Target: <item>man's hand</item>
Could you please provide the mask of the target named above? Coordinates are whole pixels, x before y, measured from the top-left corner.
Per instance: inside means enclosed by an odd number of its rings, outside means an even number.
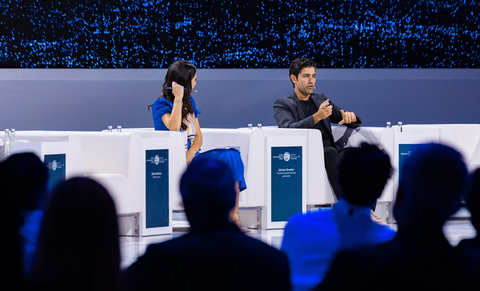
[[[357,120],[356,115],[352,112],[345,112],[344,110],[340,110],[343,119],[337,124],[341,125],[344,124],[348,124],[357,122]]]
[[[328,117],[332,114],[332,107],[329,103],[329,99],[328,99],[322,103],[319,108],[317,112],[313,115],[314,122],[316,125],[319,121]]]

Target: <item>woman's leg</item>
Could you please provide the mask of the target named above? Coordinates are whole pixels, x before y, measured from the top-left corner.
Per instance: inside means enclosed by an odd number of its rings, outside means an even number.
[[[239,183],[237,180],[235,183],[236,198],[235,205],[230,212],[230,221],[234,223],[239,227],[242,232],[250,232],[250,230],[244,226],[242,224],[240,220],[239,211],[239,193],[240,195]]]
[[[240,194],[239,187],[239,183],[237,180],[235,183],[236,198],[235,205],[230,212],[230,220],[239,226],[241,225],[241,224],[238,211],[239,211],[239,192]]]

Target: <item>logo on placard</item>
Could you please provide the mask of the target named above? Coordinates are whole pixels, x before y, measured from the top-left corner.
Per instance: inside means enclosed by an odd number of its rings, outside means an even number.
[[[54,172],[57,168],[57,164],[56,160],[53,160],[52,163],[52,169]]]
[[[153,164],[156,166],[157,166],[166,162],[167,160],[167,159],[159,155],[155,155],[154,157],[153,155],[147,159],[146,162]]]
[[[290,159],[290,153],[289,152],[285,152],[283,156],[284,161],[288,162]]]

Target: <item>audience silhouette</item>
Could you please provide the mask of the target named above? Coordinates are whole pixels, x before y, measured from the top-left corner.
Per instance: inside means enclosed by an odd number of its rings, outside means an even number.
[[[40,159],[33,153],[20,153],[9,156],[2,164],[2,168],[0,176],[0,182],[4,195],[1,197],[7,197],[12,205],[13,217],[15,220],[11,226],[17,229],[16,240],[17,238],[20,248],[21,262],[23,275],[27,275],[31,267],[35,253],[41,221],[43,216],[43,209],[47,195],[48,172],[46,167]]]
[[[55,189],[43,210],[47,195],[48,171],[38,157],[31,153],[13,155],[0,164],[0,178],[4,210],[1,217],[6,224],[8,256],[2,261],[5,286],[14,286],[15,290],[188,290],[196,289],[215,290],[290,290],[292,281],[295,290],[310,290],[320,283],[315,290],[366,290],[375,285],[386,286],[392,290],[480,290],[480,236],[462,240],[454,249],[443,235],[443,227],[447,219],[460,208],[462,195],[471,214],[471,221],[477,232],[480,228],[480,168],[471,174],[467,184],[467,169],[459,152],[447,146],[433,143],[415,146],[402,165],[394,212],[398,227],[398,233],[371,220],[370,209],[380,196],[392,170],[388,155],[374,145],[363,144],[357,148],[347,148],[339,167],[338,183],[343,195],[332,208],[306,214],[295,214],[285,228],[282,252],[241,232],[228,218],[236,199],[235,182],[230,168],[222,161],[206,158],[193,160],[181,178],[180,189],[186,214],[191,227],[189,233],[166,242],[150,245],[142,256],[126,270],[123,279],[120,269],[120,254],[117,219],[114,202],[104,187],[89,178],[73,178],[62,183]],[[36,234],[42,221],[38,240]],[[293,270],[290,275],[289,260]],[[34,254],[33,266],[29,272]],[[28,282],[24,277],[29,273]]]
[[[22,272],[22,258],[20,246],[20,239],[18,231],[18,216],[19,212],[15,195],[10,195],[9,191],[6,191],[4,186],[7,181],[3,178],[5,177],[4,162],[0,163],[0,176],[2,180],[0,194],[2,198],[0,216],[4,225],[3,230],[3,235],[8,239],[3,239],[2,245],[7,255],[2,258],[1,262],[2,270],[0,280],[1,278],[3,286],[14,286],[13,289],[22,290],[26,287]]]
[[[391,175],[392,169],[389,156],[376,146],[364,143],[358,148],[351,147],[344,150],[344,156],[339,165],[338,174],[338,184],[342,195],[332,209],[327,209],[305,214],[300,213],[293,216],[286,225],[281,249],[286,253],[290,263],[293,290],[310,290],[320,283],[336,253],[340,250],[364,247],[387,241],[393,238],[395,232],[390,228],[372,221],[370,213],[371,206],[381,195],[385,185]]]
[[[190,223],[190,233],[166,242],[150,245],[142,256],[125,271],[129,289],[134,290],[210,290],[290,290],[289,268],[286,256],[278,250],[264,243],[241,232],[235,224],[229,222],[229,213],[235,203],[236,195],[233,175],[229,167],[220,160],[204,159],[192,160],[181,179],[180,189],[187,218]]]
[[[327,275],[316,290],[367,290],[375,286],[384,286],[390,290],[467,290],[472,283],[462,277],[462,263],[457,252],[449,243],[442,232],[445,221],[461,206],[461,194],[467,178],[467,170],[460,154],[452,148],[437,144],[417,145],[401,167],[399,186],[394,207],[394,213],[398,226],[398,232],[392,240],[378,245],[356,250],[341,251],[336,256]]]
[[[31,273],[32,282],[39,286],[39,290],[120,290],[121,285],[120,270],[120,254],[117,219],[114,202],[105,188],[98,183],[88,178],[73,178],[60,184],[53,192],[46,208],[40,234],[37,252]]]
[[[469,186],[465,192],[464,198],[465,198],[466,205],[471,215],[470,220],[477,232],[476,238],[462,240],[457,246],[458,249],[465,261],[465,275],[467,276],[466,280],[474,282],[477,282],[478,291],[480,288],[480,278],[478,278],[480,271],[480,198],[480,167],[471,174],[469,181]]]

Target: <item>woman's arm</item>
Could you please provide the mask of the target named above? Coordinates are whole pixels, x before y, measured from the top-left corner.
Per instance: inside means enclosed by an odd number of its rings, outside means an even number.
[[[175,82],[172,82],[172,92],[175,97],[173,104],[171,113],[167,113],[162,116],[162,120],[166,127],[171,131],[179,131],[181,127],[182,119],[182,110],[183,102],[182,102],[184,91],[184,87],[180,85]]]
[[[195,139],[191,145],[189,150],[186,153],[186,158],[187,164],[189,164],[195,156],[195,155],[200,149],[203,143],[203,137],[201,131],[201,129],[199,123],[198,118],[195,119],[196,127],[196,132]]]

